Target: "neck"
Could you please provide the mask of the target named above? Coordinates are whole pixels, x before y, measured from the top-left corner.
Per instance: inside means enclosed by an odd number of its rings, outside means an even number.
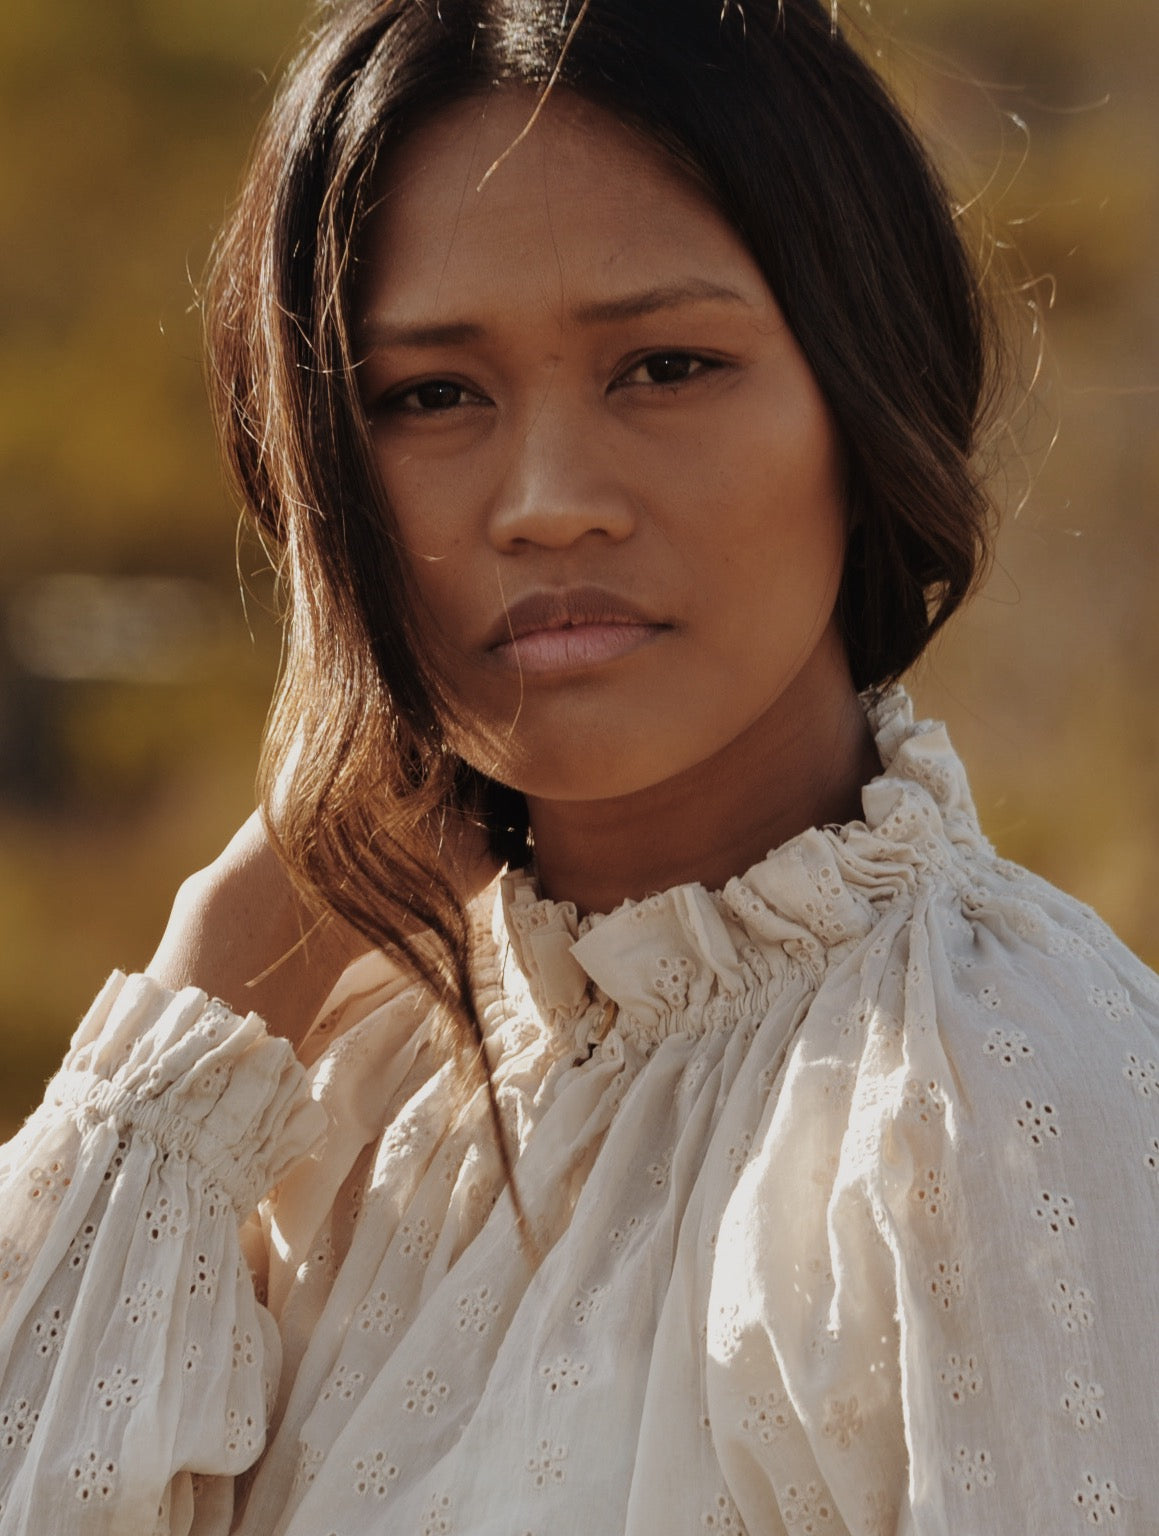
[[[540,887],[546,898],[573,901],[581,913],[609,911],[626,899],[638,899],[675,885],[698,882],[715,891],[765,857],[772,849],[809,827],[845,822],[861,815],[860,789],[881,767],[861,704],[846,671],[844,687],[816,690],[810,677],[800,675],[773,707],[718,753],[671,779],[619,798],[595,801],[529,801]]]

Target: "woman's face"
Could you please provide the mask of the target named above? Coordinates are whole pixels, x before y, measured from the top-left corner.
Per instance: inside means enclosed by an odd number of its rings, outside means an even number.
[[[360,246],[355,322],[360,384],[381,479],[414,573],[431,650],[464,719],[453,745],[472,764],[535,799],[598,800],[644,790],[713,757],[765,716],[821,689],[851,687],[833,616],[846,542],[840,459],[834,426],[816,383],[757,266],[735,231],[672,163],[599,108],[557,92],[521,143],[534,98],[515,90],[464,102],[414,134],[392,159]]]

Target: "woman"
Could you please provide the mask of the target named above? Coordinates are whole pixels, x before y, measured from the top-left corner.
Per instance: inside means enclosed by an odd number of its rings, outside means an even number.
[[[939,726],[915,725],[896,680],[967,593],[984,554],[987,515],[973,460],[993,355],[985,313],[941,188],[893,104],[813,1],[595,0],[576,9],[538,0],[359,0],[326,12],[281,94],[216,257],[209,317],[211,380],[228,456],[249,509],[279,552],[289,597],[287,666],[267,744],[264,811],[183,894],[149,976],[108,983],[39,1111],[9,1150],[5,1181],[1,1532],[544,1533],[1150,1531],[1159,1519],[1149,1452],[1159,1395],[1145,1352],[1159,1320],[1149,1263],[1159,1220],[1159,984],[1084,908],[994,856],[979,831],[962,771]]]

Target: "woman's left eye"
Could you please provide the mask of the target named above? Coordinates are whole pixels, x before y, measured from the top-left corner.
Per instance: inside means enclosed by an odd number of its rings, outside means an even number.
[[[667,350],[653,353],[641,358],[616,380],[617,385],[645,385],[668,386],[679,385],[721,366],[718,362],[692,353],[673,350]]]

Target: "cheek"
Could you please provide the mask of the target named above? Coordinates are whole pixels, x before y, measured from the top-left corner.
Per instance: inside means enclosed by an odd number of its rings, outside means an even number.
[[[449,619],[462,610],[474,549],[470,534],[472,509],[464,503],[464,485],[469,477],[463,474],[449,475],[417,459],[378,453],[379,476],[393,520],[395,534],[411,573],[417,594],[428,618],[440,632],[450,635]]]
[[[435,562],[447,554],[455,539],[456,521],[448,505],[444,478],[436,469],[411,455],[392,453],[380,448],[376,456],[379,480],[392,513],[398,537],[407,554],[417,561]]]
[[[834,602],[840,583],[847,532],[847,521],[840,450],[827,413],[818,401],[807,400],[801,408],[754,422],[701,458],[698,478],[695,459],[683,467],[681,501],[691,568],[704,574],[715,569],[741,609],[764,608],[774,624],[786,605],[807,607]],[[705,599],[710,599],[706,583],[701,586]]]

